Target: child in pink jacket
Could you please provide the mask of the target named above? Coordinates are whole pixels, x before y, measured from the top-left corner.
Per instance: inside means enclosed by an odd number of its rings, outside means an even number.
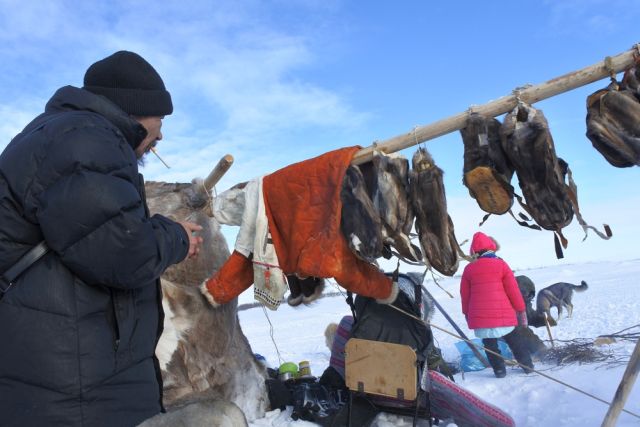
[[[514,330],[519,325],[527,327],[525,304],[512,271],[506,262],[494,254],[500,248],[495,240],[481,232],[476,232],[473,237],[470,253],[477,259],[466,266],[462,276],[460,287],[462,310],[465,315],[469,328],[474,330],[475,336],[481,338],[485,348],[499,354],[498,338],[504,338],[517,361],[524,366],[525,373],[529,373],[533,367],[530,353],[520,340],[515,337]],[[504,359],[489,352],[485,352],[497,378],[503,378],[506,374]]]

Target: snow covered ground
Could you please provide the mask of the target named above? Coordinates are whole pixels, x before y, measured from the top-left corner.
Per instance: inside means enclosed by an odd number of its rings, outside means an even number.
[[[566,310],[557,327],[551,329],[555,339],[570,340],[581,338],[593,339],[600,335],[609,334],[634,326],[633,332],[640,332],[640,295],[638,281],[640,274],[640,259],[626,261],[574,264],[516,271],[530,277],[539,290],[560,280],[577,284],[584,279],[590,287],[586,292],[574,293],[574,310],[572,318],[566,318]],[[455,379],[458,384],[510,414],[518,426],[600,426],[609,406],[538,374],[524,375],[520,369],[508,368],[508,376],[502,379],[496,379],[490,369],[456,375]],[[292,308],[285,304],[276,311],[265,313],[261,307],[239,311],[242,328],[254,351],[266,357],[269,366],[276,367],[282,362],[309,360],[313,374],[319,376],[329,364],[329,351],[325,343],[324,330],[330,322],[338,322],[342,316],[351,313],[343,297],[324,297],[312,305]],[[614,366],[610,363],[571,364],[559,366],[538,362],[535,369],[608,402],[612,400],[635,344],[629,341],[621,341],[601,348],[621,357],[625,363]],[[450,297],[430,280],[425,281],[426,287],[467,335],[473,338],[473,333],[468,330],[460,310],[459,291],[459,277],[438,279],[439,284],[455,297]],[[251,426],[314,426],[315,424],[303,421],[293,421],[286,410],[283,414],[276,410],[267,414],[265,418],[253,421]],[[447,361],[459,360],[459,354],[454,345],[457,339],[434,328],[434,336]],[[625,409],[640,415],[640,384],[636,383],[626,403]],[[379,426],[406,426],[412,423],[392,416],[382,416],[377,421]],[[640,426],[640,419],[623,412],[618,419],[618,426]],[[432,319],[433,324],[453,332],[453,328],[439,312]],[[533,329],[544,340],[548,339],[546,329]],[[241,296],[241,303],[251,301],[252,296],[248,291]],[[333,284],[326,287],[325,292],[338,291],[337,285]]]

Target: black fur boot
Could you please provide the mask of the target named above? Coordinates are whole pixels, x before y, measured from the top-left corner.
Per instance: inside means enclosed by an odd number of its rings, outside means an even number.
[[[486,351],[485,353],[494,371],[494,375],[498,378],[502,378],[506,376],[506,369],[504,359],[498,355],[501,354],[500,350],[498,346],[498,338],[483,338],[482,340],[483,346],[492,352]],[[499,354],[497,355],[492,353],[493,352]]]

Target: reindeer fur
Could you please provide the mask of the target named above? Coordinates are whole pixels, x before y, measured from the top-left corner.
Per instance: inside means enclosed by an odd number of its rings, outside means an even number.
[[[629,167],[640,164],[640,103],[632,90],[619,90],[613,85],[606,89],[599,90],[588,97],[587,102],[587,136],[595,147],[611,165],[618,167]],[[638,95],[640,97],[640,88],[636,88]],[[635,77],[635,73],[630,75]]]
[[[444,275],[453,276],[458,267],[458,253],[461,252],[455,237],[453,224],[447,212],[447,205],[442,170],[436,166],[430,154],[423,148],[419,148],[414,155],[412,161],[412,170],[410,174],[410,197],[416,217],[416,228],[420,238],[420,242],[426,258],[431,266]]]
[[[159,182],[146,182],[147,200],[151,213],[159,213],[176,220],[186,220],[197,223],[204,228],[199,233],[205,240],[199,256],[171,267],[162,275],[163,306],[165,310],[165,330],[158,345],[157,354],[161,364],[164,383],[164,402],[169,411],[187,403],[202,401],[234,402],[240,406],[247,419],[251,420],[263,417],[268,405],[268,400],[264,381],[266,377],[265,367],[256,360],[249,344],[240,327],[237,314],[237,300],[214,309],[200,292],[199,285],[223,264],[229,255],[229,250],[218,223],[205,212],[209,197],[200,180],[190,184],[171,184]],[[247,396],[248,391],[257,391],[255,396]]]
[[[573,217],[573,208],[568,197],[564,178],[566,171],[566,163],[557,158],[553,141],[547,121],[542,112],[526,104],[520,104],[505,117],[501,131],[503,150],[510,162],[514,166],[526,203],[525,208],[539,226],[547,230],[558,231],[570,223]]]

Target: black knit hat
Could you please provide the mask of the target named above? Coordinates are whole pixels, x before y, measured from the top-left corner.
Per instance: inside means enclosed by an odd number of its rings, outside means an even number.
[[[161,77],[151,65],[143,58],[135,53],[127,51],[119,51],[91,65],[86,72],[84,78],[84,89],[96,94],[104,96],[116,104],[124,111],[129,114],[139,116],[162,116],[172,114],[173,108],[170,94],[166,89]]]

